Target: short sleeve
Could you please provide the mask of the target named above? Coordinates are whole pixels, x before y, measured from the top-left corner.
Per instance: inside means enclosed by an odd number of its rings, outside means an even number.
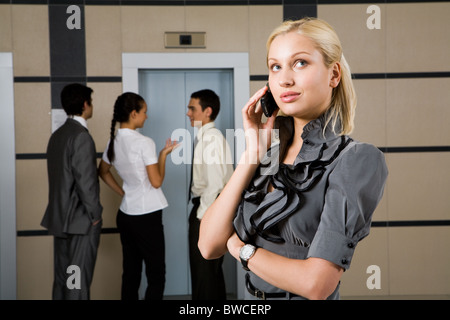
[[[102,156],[102,160],[108,164],[112,164],[110,162],[107,153],[108,155],[109,143],[110,145],[110,140],[109,140],[104,151]]]
[[[156,152],[156,147],[154,142],[151,138],[145,137],[146,138],[142,140],[142,145],[141,143],[142,149],[142,156],[144,163],[145,166],[151,165],[156,163],[158,162],[158,158]]]
[[[309,249],[308,257],[318,257],[332,262],[345,269],[349,268],[357,243],[369,234],[373,212],[381,199],[383,192],[388,172],[383,153],[375,147],[369,144],[355,143],[340,157],[339,162],[328,177],[328,186],[325,196],[325,201],[319,226]]]

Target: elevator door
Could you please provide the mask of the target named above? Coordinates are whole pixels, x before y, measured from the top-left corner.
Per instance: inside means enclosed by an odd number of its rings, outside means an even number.
[[[167,159],[166,164],[165,178],[162,189],[168,201],[169,205],[163,212],[166,254],[166,277],[165,296],[190,295],[191,289],[189,264],[188,231],[188,217],[192,205],[188,203],[188,192],[190,180],[192,149],[194,138],[194,129],[190,127],[190,122],[186,115],[191,93],[203,89],[211,89],[220,97],[221,107],[219,114],[215,121],[216,126],[226,137],[226,129],[234,129],[233,80],[233,71],[228,69],[220,70],[204,69],[206,70],[139,70],[139,93],[146,100],[148,107],[148,118],[141,132],[150,137],[155,141],[157,152],[162,149],[167,138],[178,139],[181,146],[173,151]],[[223,266],[228,294],[236,294],[236,264],[234,259],[227,254]]]

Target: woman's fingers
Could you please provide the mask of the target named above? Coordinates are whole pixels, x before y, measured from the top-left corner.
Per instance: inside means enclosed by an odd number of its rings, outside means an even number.
[[[264,127],[267,128],[272,129],[274,126],[275,120],[279,111],[279,109],[276,109],[273,113],[268,119],[267,117],[267,122],[266,122]]]
[[[171,140],[169,137],[166,141],[165,147],[162,149],[165,150],[169,153],[171,152],[180,145],[177,140]]]
[[[261,107],[257,103],[265,93],[267,90],[267,86],[265,86],[259,90],[252,96],[244,107],[242,111],[243,114],[248,114],[249,116],[249,112],[258,113],[256,112],[261,111]]]

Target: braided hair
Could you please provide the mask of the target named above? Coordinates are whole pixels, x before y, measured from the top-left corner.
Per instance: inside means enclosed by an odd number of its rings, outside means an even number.
[[[119,122],[120,123],[128,121],[131,113],[134,109],[138,113],[144,105],[145,100],[139,95],[131,92],[126,92],[119,96],[116,100],[114,107],[113,117],[111,122],[110,137],[110,141],[107,154],[108,158],[111,163],[114,161],[115,156],[114,149],[115,131],[116,123]]]

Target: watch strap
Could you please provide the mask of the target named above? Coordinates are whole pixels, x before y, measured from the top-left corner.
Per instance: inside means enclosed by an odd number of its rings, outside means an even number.
[[[241,253],[240,251],[240,255],[239,255],[242,266],[244,270],[249,271],[251,270],[248,267],[248,263],[249,259],[253,257],[256,251],[257,247],[253,245],[249,244],[245,244],[241,249],[241,252],[244,247],[252,247],[253,251],[253,253],[246,259],[243,258]]]

